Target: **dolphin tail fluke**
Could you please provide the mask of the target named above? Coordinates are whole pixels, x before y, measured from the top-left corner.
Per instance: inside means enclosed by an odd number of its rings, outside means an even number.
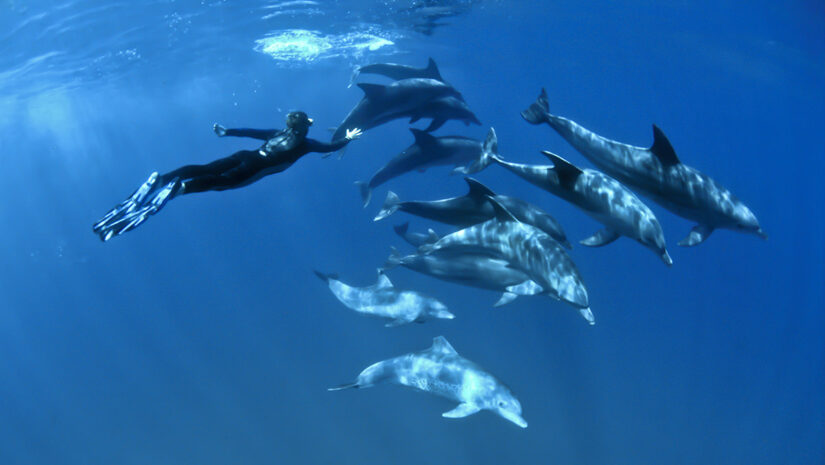
[[[375,217],[373,221],[379,221],[391,215],[399,209],[400,205],[400,198],[393,191],[389,191],[385,200],[384,204],[381,209]]]
[[[359,189],[360,194],[362,198],[363,206],[365,209],[371,201],[372,190],[368,183],[363,181],[356,181],[355,184]]]
[[[521,112],[521,115],[528,123],[536,125],[548,121],[549,108],[546,90],[542,88],[541,93],[534,103],[533,103],[525,110]]]
[[[340,385],[336,387],[329,388],[326,390],[331,391],[336,391],[348,389],[353,388],[359,388],[360,386],[357,381],[353,383],[348,383]]]
[[[494,128],[491,127],[484,142],[478,159],[474,161],[465,167],[456,167],[452,173],[471,174],[481,171],[491,164],[495,160],[500,160],[500,156],[498,152],[497,137]]]

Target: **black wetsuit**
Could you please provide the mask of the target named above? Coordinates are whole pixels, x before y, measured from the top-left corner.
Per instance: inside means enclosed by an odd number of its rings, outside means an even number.
[[[350,140],[343,138],[328,144],[309,138],[295,130],[288,128],[284,130],[226,129],[224,136],[248,137],[266,141],[259,149],[254,151],[246,150],[239,151],[228,157],[202,165],[187,165],[162,175],[158,184],[163,185],[175,179],[184,183],[184,188],[177,194],[184,194],[214,190],[218,191],[242,187],[252,183],[267,175],[283,171],[303,156],[311,152],[327,153],[342,149]]]

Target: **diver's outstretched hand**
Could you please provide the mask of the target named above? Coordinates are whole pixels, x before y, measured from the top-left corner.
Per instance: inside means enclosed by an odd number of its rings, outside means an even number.
[[[226,128],[221,125],[217,123],[216,122],[213,126],[213,131],[220,137],[224,137],[226,134]]]
[[[347,129],[346,132],[345,139],[350,140],[358,139],[363,133],[362,129],[356,128],[351,129],[353,130]]]

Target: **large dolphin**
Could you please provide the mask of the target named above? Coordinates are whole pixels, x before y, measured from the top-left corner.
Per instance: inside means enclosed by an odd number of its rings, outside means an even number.
[[[463,229],[443,237],[434,243],[422,245],[418,250],[420,254],[444,253],[459,254],[483,254],[505,260],[512,267],[525,273],[530,279],[506,289],[511,293],[518,295],[531,295],[546,294],[574,306],[590,324],[594,324],[594,318],[589,306],[589,300],[586,288],[576,266],[559,242],[537,228],[519,221],[494,199],[489,199],[495,210],[495,218],[480,224]]]
[[[531,165],[507,162],[498,155],[495,131],[491,127],[480,158],[469,169],[457,168],[458,172],[477,172],[494,162],[531,183],[556,195],[578,207],[605,227],[587,239],[580,241],[582,245],[596,247],[609,244],[623,235],[635,240],[656,253],[668,267],[673,264],[667,250],[661,226],[654,214],[634,193],[614,179],[598,171],[578,168],[561,157],[546,151],[541,151],[553,162],[553,166]]]
[[[428,102],[445,97],[461,95],[451,86],[435,79],[413,78],[394,82],[389,85],[359,83],[358,85],[363,91],[365,95],[341,123],[332,136],[332,140],[338,140],[344,136],[347,128],[356,127],[366,130],[395,119],[410,115]],[[359,126],[350,126],[357,123]]]
[[[520,403],[507,386],[476,364],[460,356],[443,336],[434,337],[432,346],[424,351],[410,353],[378,362],[371,365],[362,371],[355,382],[328,389],[332,391],[353,388],[365,388],[382,383],[397,384],[441,396],[459,403],[455,408],[441,415],[446,418],[462,418],[484,410],[489,410],[523,428],[527,428],[527,422],[521,417],[522,409]]]
[[[378,281],[374,285],[360,288],[347,285],[331,275],[315,272],[319,277],[326,282],[337,299],[349,308],[357,312],[372,316],[392,319],[384,326],[391,327],[414,322],[422,322],[430,318],[453,319],[454,315],[450,313],[445,305],[437,300],[414,291],[404,290],[395,288],[383,270],[378,269]]]
[[[446,281],[482,289],[490,290],[502,293],[501,298],[493,305],[497,307],[513,301],[518,296],[517,292],[521,289],[519,285],[532,279],[526,273],[512,266],[506,260],[481,253],[461,252],[453,253],[449,251],[442,252],[438,251],[427,254],[414,253],[403,257],[394,249],[385,265],[388,269],[399,265],[420,273],[424,274]]]
[[[568,119],[550,114],[546,91],[542,89],[540,96],[528,109],[522,112],[524,119],[533,124],[546,123],[595,165],[613,177],[637,190],[674,213],[697,223],[687,237],[679,242],[679,246],[694,246],[704,241],[717,227],[755,234],[764,239],[768,236],[762,231],[757,219],[750,209],[727,189],[708,176],[696,169],[681,163],[668,139],[657,126],[653,126],[654,142],[650,148],[633,146],[604,138]]]
[[[414,143],[397,155],[376,172],[368,182],[357,181],[365,208],[370,201],[373,189],[393,178],[414,170],[423,171],[430,167],[442,165],[458,166],[466,164],[479,158],[483,143],[479,140],[461,136],[449,136],[435,137],[424,131],[416,129],[410,129],[415,139]]]
[[[567,248],[571,248],[564,231],[557,220],[539,208],[518,198],[497,194],[478,181],[471,178],[464,178],[469,187],[468,193],[463,196],[431,201],[401,201],[397,195],[390,191],[382,208],[373,220],[379,221],[399,210],[421,217],[463,228],[489,220],[495,216],[495,211],[489,200],[490,196],[501,204],[520,221],[532,225],[545,232],[558,241]]]
[[[371,64],[357,67],[351,78],[350,87],[360,74],[375,74],[384,76],[394,80],[400,80],[414,78],[423,78],[432,79],[445,82],[442,77],[434,60],[429,57],[428,64],[425,68],[417,68],[402,64],[388,63]]]

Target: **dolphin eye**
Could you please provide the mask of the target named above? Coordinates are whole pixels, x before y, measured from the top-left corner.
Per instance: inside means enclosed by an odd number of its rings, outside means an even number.
[[[504,401],[500,401],[499,400],[498,405],[500,408],[504,408],[506,405]]]

